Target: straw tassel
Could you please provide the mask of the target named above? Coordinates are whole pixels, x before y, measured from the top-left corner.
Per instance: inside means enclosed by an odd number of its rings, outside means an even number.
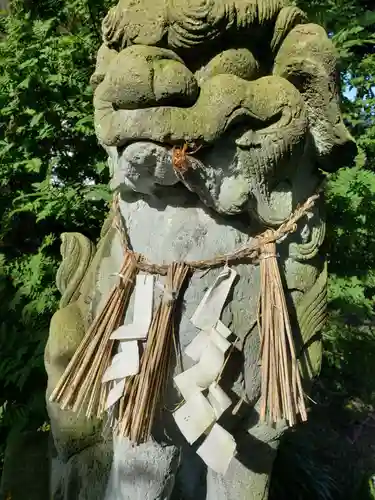
[[[188,274],[189,267],[183,264],[175,263],[169,266],[166,278],[166,286],[164,296],[155,311],[148,335],[147,343],[141,361],[140,373],[129,379],[126,387],[122,403],[120,407],[119,423],[117,429],[119,435],[126,436],[133,442],[138,443],[147,441],[150,437],[157,408],[163,396],[168,377],[170,360],[174,343],[174,319],[175,305],[182,286]]]
[[[137,260],[135,256],[126,252],[120,274],[122,282],[113,287],[102,310],[93,321],[49,399],[53,402],[59,403],[62,409],[71,409],[76,412],[84,412],[87,417],[101,417],[104,411],[108,385],[101,382],[103,374],[110,362],[112,354],[114,341],[110,340],[110,335],[123,321],[123,317],[133,290],[137,269]]]
[[[260,256],[260,278],[261,282],[259,303],[258,322],[261,339],[261,403],[260,416],[261,420],[275,423],[285,418],[290,427],[297,423],[299,414],[301,420],[307,420],[307,415],[302,385],[287,306],[277,261],[275,242],[264,243]]]

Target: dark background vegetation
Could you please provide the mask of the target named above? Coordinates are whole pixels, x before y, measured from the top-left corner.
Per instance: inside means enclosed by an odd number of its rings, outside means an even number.
[[[93,129],[92,98],[89,79],[94,67],[96,52],[100,44],[100,23],[111,2],[101,0],[12,0],[10,14],[0,16],[0,470],[6,437],[11,429],[26,426],[49,430],[44,405],[45,372],[43,366],[43,351],[50,318],[57,305],[58,296],[54,283],[55,274],[59,260],[59,236],[62,231],[79,231],[96,240],[106,211],[108,173],[103,150],[97,144]],[[372,426],[375,400],[375,328],[374,307],[375,285],[375,84],[375,13],[371,0],[304,0],[297,3],[316,21],[323,25],[332,37],[340,53],[342,103],[346,121],[359,144],[359,153],[354,168],[344,168],[329,178],[327,190],[328,208],[329,287],[330,315],[324,334],[325,355],[320,379],[314,386],[312,412],[309,422],[286,435],[280,448],[271,481],[270,500],[331,500],[375,498],[371,478],[375,470],[375,430]]]

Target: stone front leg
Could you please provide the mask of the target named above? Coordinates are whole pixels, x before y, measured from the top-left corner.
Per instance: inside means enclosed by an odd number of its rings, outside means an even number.
[[[51,320],[49,335],[45,351],[45,366],[48,377],[48,382],[46,394],[47,408],[50,419],[53,440],[50,459],[50,497],[54,500],[103,500],[112,460],[112,443],[104,441],[102,437],[102,422],[93,419],[89,420],[83,414],[79,415],[69,410],[62,410],[58,404],[48,400],[82,340],[90,320],[89,304],[91,291],[92,275],[95,271],[95,263],[101,255],[101,248],[96,252],[91,242],[80,233],[66,233],[62,239],[61,251],[63,259],[57,274],[57,285],[61,294],[60,309],[56,311]]]

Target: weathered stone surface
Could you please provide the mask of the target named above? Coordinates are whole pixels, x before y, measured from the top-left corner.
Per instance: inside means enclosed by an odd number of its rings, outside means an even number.
[[[156,443],[148,443],[135,448],[131,443],[124,439],[114,443],[114,463],[112,469],[110,478],[104,500],[142,500],[145,498],[156,498],[165,499],[170,498],[174,485],[175,479],[175,474],[179,464],[179,455],[177,449],[173,446],[161,446]]]
[[[128,146],[121,155],[117,155],[117,148],[112,148],[112,153],[115,158],[116,165],[110,186],[114,189],[125,182],[125,186],[134,191],[145,194],[152,194],[157,186],[172,186],[178,183],[179,181],[172,167],[172,152],[164,147],[150,142],[135,142]]]
[[[292,82],[301,93],[305,101],[309,119],[309,127],[314,143],[316,157],[322,168],[328,171],[334,171],[343,166],[352,158],[356,151],[356,147],[353,139],[345,126],[340,110],[336,78],[337,78],[337,62],[335,48],[322,27],[314,24],[297,25],[285,38],[275,59],[273,73],[282,76]]]
[[[51,463],[50,498],[53,500],[69,500],[73,499],[82,500],[102,500],[104,497],[109,477],[113,454],[112,447],[112,443],[104,442],[80,450],[80,452],[73,455],[66,462],[62,461],[59,455],[52,458]]]
[[[258,0],[251,2],[216,0],[120,0],[103,21],[103,44],[98,53],[96,69],[91,79],[94,90],[95,124],[98,138],[108,153],[113,187],[121,193],[120,207],[132,248],[154,263],[199,260],[234,250],[268,227],[276,227],[289,217],[297,205],[313,194],[323,178],[317,167],[330,171],[351,162],[357,149],[341,118],[336,81],[336,55],[331,42],[322,28],[308,23],[304,14],[287,0]],[[259,422],[258,408],[260,391],[259,336],[256,323],[259,287],[259,268],[255,263],[242,262],[234,266],[239,275],[221,319],[241,340],[224,374],[222,385],[235,401],[245,394],[247,398],[238,415],[223,415],[223,425],[235,437],[239,451],[224,478],[207,469],[176,428],[170,410],[182,399],[170,382],[162,410],[153,429],[153,441],[132,448],[126,441],[115,442],[112,460],[111,444],[102,442],[99,423],[87,421],[48,403],[59,464],[53,467],[54,484],[64,484],[61,498],[77,499],[134,500],[252,500],[264,498],[283,423],[276,430]],[[123,247],[109,217],[94,256],[92,245],[77,235],[67,236],[58,281],[64,300],[52,320],[46,352],[46,367],[49,379],[47,395],[52,391],[88,326],[103,305],[115,280],[123,258]],[[326,232],[322,199],[298,226],[294,234],[278,242],[278,258],[287,296],[305,386],[320,371],[321,343],[318,335],[325,318],[327,270],[321,247]],[[178,324],[182,350],[198,334],[189,318],[221,269],[193,275],[184,294]],[[175,169],[175,148],[185,144],[189,147],[182,159],[185,169]],[[183,358],[184,370],[192,365],[190,358]],[[132,303],[124,321],[132,320]],[[111,473],[108,479],[107,460],[112,461]],[[68,252],[69,238],[75,251]],[[93,455],[95,466],[87,465]],[[198,147],[194,156],[188,152]]]
[[[63,261],[57,274],[57,285],[62,295],[60,303],[62,307],[53,315],[49,329],[55,334],[49,336],[45,351],[45,365],[48,377],[47,398],[47,407],[56,448],[63,460],[67,460],[82,449],[100,440],[100,423],[88,421],[83,415],[79,416],[69,411],[62,412],[57,404],[48,402],[48,398],[64,371],[68,363],[78,346],[89,323],[88,295],[79,292],[84,277],[93,258],[93,244],[82,235],[75,233],[63,234],[61,250]]]

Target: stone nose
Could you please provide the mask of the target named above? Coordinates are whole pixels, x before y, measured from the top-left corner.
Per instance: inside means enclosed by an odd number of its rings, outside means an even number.
[[[345,162],[345,166],[352,166],[353,163],[358,152],[358,148],[356,142],[349,132],[347,132],[347,137],[341,147],[342,149],[342,158],[343,156]]]
[[[333,127],[332,147],[328,154],[324,155],[324,157],[320,159],[321,168],[327,172],[334,172],[343,167],[351,167],[353,164],[358,151],[357,145],[354,139],[342,121]]]

